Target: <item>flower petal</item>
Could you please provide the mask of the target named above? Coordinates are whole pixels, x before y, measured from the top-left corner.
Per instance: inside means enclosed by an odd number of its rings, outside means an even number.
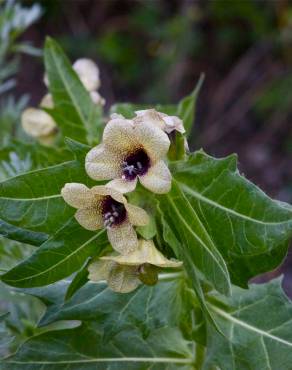
[[[117,263],[122,265],[133,266],[141,265],[146,263],[160,267],[164,268],[169,267],[179,267],[182,265],[182,261],[176,261],[170,260],[163,256],[161,252],[157,250],[152,240],[145,240],[141,239],[139,242],[138,248],[132,252],[127,255],[109,256],[101,257],[102,260],[113,261]]]
[[[127,202],[126,198],[122,195],[122,193],[117,190],[107,186],[108,185],[98,185],[100,186],[95,186],[91,188],[91,192],[96,195],[103,197],[106,196],[110,196],[119,203],[126,204]]]
[[[141,183],[144,187],[153,192],[159,194],[163,194],[169,192],[171,187],[171,174],[166,164],[162,161],[158,161],[154,166],[151,166],[145,175],[139,177]]]
[[[106,124],[103,135],[103,142],[105,146],[109,148],[120,157],[122,157],[126,154],[134,150],[138,147],[141,146],[141,142],[136,140],[135,129],[134,121],[123,118],[113,118]]]
[[[175,130],[183,134],[186,132],[182,121],[181,119],[175,116],[164,116],[163,119],[165,123],[165,132],[170,133]]]
[[[116,266],[115,266],[110,270],[108,278],[108,285],[113,291],[121,293],[126,293],[130,292],[134,290],[139,286],[140,282],[138,278],[137,279],[137,274],[136,267],[132,266],[123,266],[116,264]]]
[[[93,103],[97,105],[104,106],[106,102],[104,98],[96,91],[91,91],[90,94],[91,99]]]
[[[117,177],[121,176],[121,160],[117,155],[102,144],[95,147],[88,152],[85,159],[85,168],[87,173],[92,179],[97,180],[108,180]]]
[[[86,90],[91,91],[97,90],[100,86],[100,83],[99,70],[97,66],[93,60],[85,58],[81,58],[81,59],[76,60],[72,67],[75,71],[86,89]]]
[[[76,213],[75,212],[75,217],[79,224],[83,227],[88,230],[92,230],[92,231],[100,229],[104,227],[104,223],[103,218],[100,212],[99,211],[98,207],[92,207],[88,208],[78,209]]]
[[[79,183],[66,183],[64,187],[62,188],[61,193],[61,194],[65,201],[67,203],[71,206],[75,208],[86,208],[91,207],[94,203],[95,199],[93,194],[89,188],[83,184]]]
[[[146,211],[145,210],[141,208],[128,203],[125,205],[125,209],[126,208],[129,221],[132,225],[139,226],[144,226],[148,224],[150,220],[148,215]]]
[[[42,99],[40,103],[40,107],[43,108],[54,108],[54,104],[53,100],[52,95],[48,93],[48,94],[45,95]]]
[[[94,260],[89,264],[88,269],[89,274],[88,276],[89,280],[97,282],[103,280],[107,280],[111,269],[116,263],[112,261],[104,261],[99,259],[95,259],[97,260]]]
[[[143,120],[142,122],[135,124],[135,137],[137,142],[141,143],[142,146],[146,151],[152,161],[155,162],[165,157],[169,149],[170,141],[166,133],[158,126],[153,125],[153,123]]]
[[[113,248],[117,251],[122,254],[126,254],[131,252],[137,248],[138,242],[137,235],[133,227],[127,219],[122,224],[111,227],[107,230],[109,240]]]
[[[115,189],[122,193],[126,193],[134,191],[136,187],[137,183],[137,178],[130,180],[132,181],[120,178],[119,179],[115,179],[109,182],[106,186],[109,188]]]
[[[28,108],[23,111],[21,118],[22,126],[25,132],[29,135],[36,138],[49,135],[55,132],[57,126],[55,122],[49,114],[42,110],[33,108]]]
[[[148,110],[143,110],[135,111],[137,117],[134,118],[135,123],[141,123],[146,122],[151,123],[155,126],[157,126],[161,129],[164,130],[165,126],[165,123],[163,119],[161,118],[165,115],[161,113],[156,111],[155,109],[146,109]]]

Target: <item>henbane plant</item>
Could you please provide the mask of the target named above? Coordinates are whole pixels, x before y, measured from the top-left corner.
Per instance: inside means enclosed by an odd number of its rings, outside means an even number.
[[[148,106],[125,103],[113,105],[109,112],[104,112],[102,101],[91,96],[99,87],[99,74],[90,61],[72,66],[57,43],[49,38],[46,42],[44,55],[50,103],[33,110],[33,117],[27,111],[23,117],[24,129],[42,143],[44,136],[51,136],[41,147],[50,159],[48,167],[42,164],[11,177],[0,183],[0,205],[1,231],[7,238],[36,246],[32,255],[1,275],[1,279],[13,292],[37,297],[46,307],[35,333],[19,346],[16,352],[4,358],[1,365],[4,370],[115,369],[153,369],[290,370],[292,362],[292,304],[282,291],[280,278],[261,285],[251,284],[250,280],[262,273],[275,269],[284,259],[292,233],[292,207],[270,198],[238,172],[236,155],[215,159],[202,150],[190,152],[187,142],[194,121],[196,102],[202,79],[198,83],[193,92],[175,105]],[[49,121],[53,130],[43,135],[38,124],[45,128]],[[0,320],[5,322],[6,314]]]

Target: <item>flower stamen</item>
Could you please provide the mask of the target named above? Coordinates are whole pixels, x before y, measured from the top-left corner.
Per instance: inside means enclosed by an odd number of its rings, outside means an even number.
[[[123,204],[116,201],[112,198],[113,197],[107,196],[103,202],[102,209],[102,213],[104,222],[104,226],[108,229],[121,223],[126,219],[126,210]]]
[[[126,159],[122,162],[122,170],[123,174],[121,178],[129,180],[133,180],[139,175],[144,175],[148,170],[150,166],[150,159],[146,152],[141,148],[129,154]]]

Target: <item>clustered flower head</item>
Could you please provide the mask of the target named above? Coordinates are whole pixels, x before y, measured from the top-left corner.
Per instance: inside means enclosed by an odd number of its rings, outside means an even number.
[[[171,188],[171,175],[167,163],[167,156],[170,146],[170,134],[174,131],[185,133],[182,121],[177,117],[164,114],[153,109],[134,112],[136,116],[129,120],[119,114],[113,114],[105,127],[101,143],[88,152],[85,159],[85,169],[89,177],[97,181],[111,180],[106,184],[94,186],[90,188],[81,183],[66,183],[61,192],[65,201],[71,206],[77,209],[75,217],[81,226],[92,231],[105,228],[111,245],[115,253],[95,259],[88,265],[89,277],[92,281],[106,280],[110,288],[117,292],[126,293],[136,289],[141,283],[152,285],[157,283],[159,269],[177,267],[181,266],[181,262],[167,259],[156,248],[152,240],[138,239],[135,227],[148,225],[150,218],[147,213],[141,208],[128,202],[125,194],[135,191],[138,181],[149,191],[158,194],[166,194]],[[73,65],[81,80],[88,90],[98,88],[99,76],[93,65],[89,64],[82,59]],[[92,78],[88,78],[85,72],[90,70]]]
[[[52,145],[58,131],[58,127],[54,120],[43,108],[47,108],[52,109],[54,106],[53,100],[51,94],[46,94],[41,101],[38,108],[28,108],[23,111],[21,119],[23,130],[29,135],[39,140],[43,145]],[[72,66],[86,89],[89,93],[94,104],[104,105],[105,101],[97,91],[101,85],[100,80],[99,70],[96,64],[90,59],[83,58],[77,60]],[[47,77],[45,74],[44,78],[44,82],[47,87],[50,85]]]

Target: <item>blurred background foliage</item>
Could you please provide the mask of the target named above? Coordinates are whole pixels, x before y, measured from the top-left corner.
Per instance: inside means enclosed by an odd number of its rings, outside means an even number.
[[[287,0],[268,1],[262,0],[223,0],[203,1],[181,0],[71,0],[33,1],[21,1],[24,6],[41,6],[43,16],[21,35],[21,42],[41,48],[47,33],[57,39],[73,60],[82,56],[91,57],[97,62],[101,70],[102,85],[101,94],[107,99],[107,107],[118,101],[130,101],[136,103],[169,103],[176,102],[192,90],[201,72],[206,74],[198,105],[197,118],[191,144],[192,148],[204,147],[210,154],[220,156],[236,151],[239,155],[242,171],[271,195],[285,201],[292,201],[292,126],[290,122],[292,105],[291,83],[292,79],[292,3]],[[23,54],[15,94],[18,98],[29,92],[31,99],[30,104],[36,105],[46,91],[43,82],[43,67],[41,59]]]
[[[46,0],[40,1],[24,0],[20,2],[0,0],[0,146],[1,150],[0,180],[34,167],[40,159],[41,148],[35,144],[35,154],[26,150],[25,144],[18,144],[17,140],[31,141],[22,131],[19,124],[20,113],[26,105],[36,106],[47,90],[43,82],[44,69],[41,52],[46,35],[50,35],[58,40],[72,60],[82,57],[93,58],[100,67],[102,84],[101,93],[107,100],[106,108],[117,102],[149,103],[174,103],[192,90],[203,71],[206,77],[198,99],[196,120],[190,143],[192,149],[204,148],[211,155],[222,156],[235,152],[239,154],[241,171],[270,195],[284,201],[292,202],[292,3],[288,0],[212,0]],[[9,326],[9,335],[18,337],[18,343],[35,332],[35,322],[43,310],[37,301],[8,292],[1,284],[0,289],[0,333],[3,325]],[[0,269],[5,270],[31,252],[31,247],[18,243],[0,239]],[[291,284],[292,270],[289,266],[292,257],[288,256],[285,265],[279,270],[286,273],[286,288],[292,296]],[[12,311],[11,319],[1,323],[1,312]],[[0,342],[0,354],[7,350],[4,344]]]

